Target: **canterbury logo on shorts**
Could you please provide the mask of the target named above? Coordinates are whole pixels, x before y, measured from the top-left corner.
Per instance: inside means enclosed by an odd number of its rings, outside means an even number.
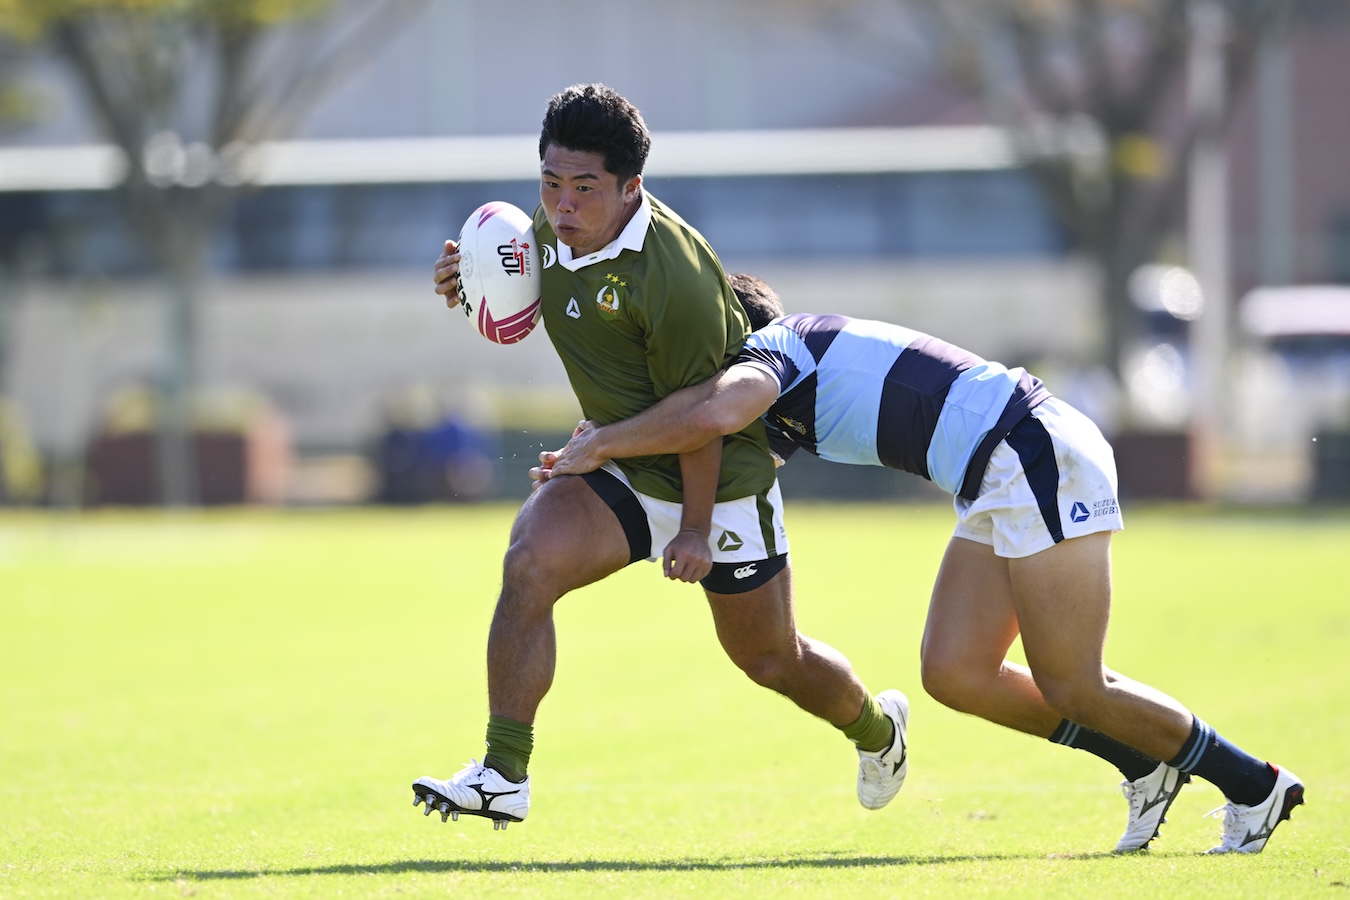
[[[733,594],[746,593],[767,583],[786,567],[788,559],[786,554],[748,563],[714,563],[710,574],[699,583],[710,592],[721,594]]]

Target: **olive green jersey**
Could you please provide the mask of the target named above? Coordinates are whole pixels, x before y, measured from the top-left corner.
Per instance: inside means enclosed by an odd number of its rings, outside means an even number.
[[[559,243],[540,206],[533,219],[542,254],[542,315],[547,332],[563,362],[584,415],[604,425],[631,417],[678,389],[705,381],[735,358],[749,332],[748,321],[716,256],[701,235],[645,191],[641,207],[615,242],[589,256],[574,260],[568,247]],[[754,495],[768,488],[776,477],[760,420],[725,439],[717,501]],[[616,460],[638,492],[667,501],[681,502],[682,490],[678,455],[665,455]]]

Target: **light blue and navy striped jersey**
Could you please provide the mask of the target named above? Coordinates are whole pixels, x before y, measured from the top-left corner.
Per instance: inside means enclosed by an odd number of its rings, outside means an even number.
[[[974,500],[993,449],[1028,411],[1051,395],[1038,379],[1019,368],[1010,369],[926,334],[892,324],[833,315],[794,314],[780,318],[749,336],[736,362],[759,366],[778,379],[780,396],[765,414],[771,445],[784,459],[799,446],[829,461],[896,468],[923,476],[949,492]]]

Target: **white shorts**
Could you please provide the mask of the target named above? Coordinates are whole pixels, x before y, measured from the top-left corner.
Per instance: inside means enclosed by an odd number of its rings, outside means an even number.
[[[714,571],[701,583],[716,593],[740,593],[754,588],[770,579],[785,567],[789,547],[783,516],[783,504],[776,479],[770,488],[759,494],[713,504],[710,538]],[[635,491],[621,469],[611,461],[599,470],[582,476],[615,512],[629,540],[631,561],[660,559],[667,545],[680,531],[683,504],[658,499]]]
[[[1092,421],[1065,402],[1052,397],[1037,405],[993,451],[976,500],[954,499],[958,521],[953,535],[992,546],[999,557],[1020,558],[1038,553],[1065,539],[1103,531],[1115,532],[1124,528],[1117,495],[1117,475],[1112,448]]]

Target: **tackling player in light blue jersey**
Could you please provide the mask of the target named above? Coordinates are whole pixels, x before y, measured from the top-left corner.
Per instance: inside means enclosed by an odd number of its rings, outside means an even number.
[[[737,362],[762,368],[777,380],[781,393],[765,416],[774,449],[784,459],[799,446],[827,460],[841,463],[888,466],[923,476],[949,492],[974,500],[982,473],[994,448],[1026,413],[1050,395],[1039,380],[1021,368],[1011,370],[941,340],[897,325],[832,315],[793,314],[756,331],[748,338]]]
[[[675,392],[638,416],[602,427],[585,421],[562,452],[541,454],[536,480],[591,471],[612,457],[691,451],[763,415],[779,457],[801,448],[836,462],[893,467],[930,479],[953,494],[957,523],[933,588],[921,651],[923,688],[953,709],[1096,755],[1120,769],[1130,815],[1116,852],[1143,850],[1156,837],[1166,811],[1192,774],[1213,782],[1227,797],[1220,843],[1211,852],[1257,853],[1304,796],[1304,786],[1292,772],[1264,762],[1237,748],[1172,697],[1106,668],[1102,654],[1111,603],[1110,536],[1122,527],[1112,449],[1092,422],[1021,369],[1009,369],[943,341],[903,327],[833,315],[784,315],[780,301],[766,283],[736,274],[729,278],[755,329],[733,365],[704,383]],[[1006,658],[1020,633],[1027,665]]]

